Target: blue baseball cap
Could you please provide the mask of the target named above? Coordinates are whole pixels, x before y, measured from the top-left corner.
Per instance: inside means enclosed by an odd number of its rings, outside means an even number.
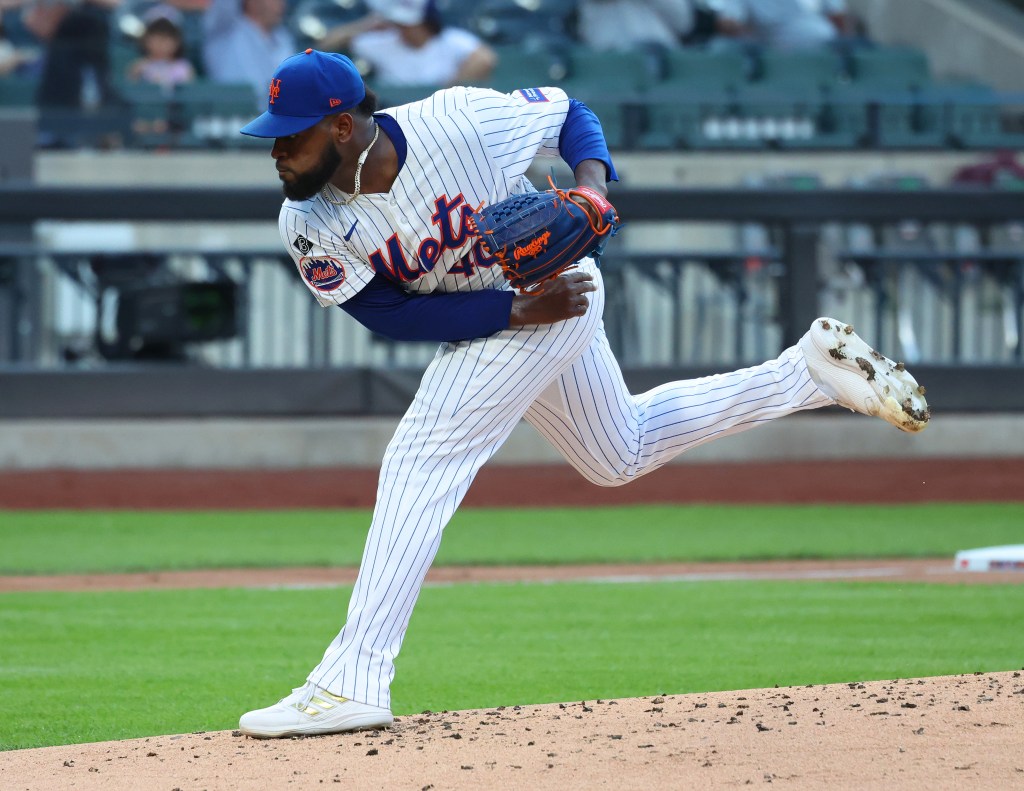
[[[354,63],[344,55],[308,49],[303,52],[285,59],[275,72],[268,88],[268,110],[240,130],[242,134],[264,138],[276,138],[296,134],[312,126],[326,116],[358,105],[365,98],[365,84]]]

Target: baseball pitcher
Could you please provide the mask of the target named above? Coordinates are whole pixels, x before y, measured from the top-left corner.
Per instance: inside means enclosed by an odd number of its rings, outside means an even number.
[[[419,102],[381,111],[349,58],[309,49],[282,62],[270,83],[266,111],[241,132],[274,140],[271,151],[286,198],[280,213],[280,234],[302,280],[322,306],[339,307],[368,328],[396,340],[438,341],[438,350],[384,454],[371,526],[345,624],[303,684],[276,704],[241,716],[240,730],[250,736],[269,737],[336,732],[388,725],[394,664],[420,590],[447,524],[481,468],[523,418],[536,428],[586,480],[601,486],[620,486],[654,470],[688,449],[802,410],[837,404],[887,421],[906,431],[921,431],[929,417],[922,390],[908,372],[871,348],[840,321],[820,318],[798,344],[762,365],[696,380],[669,382],[637,396],[629,393],[603,331],[604,286],[595,258],[619,222],[605,185],[617,177],[599,122],[590,109],[555,87],[524,88],[509,94],[465,86],[442,90]],[[573,170],[577,187],[538,193],[525,175],[535,157],[560,156]]]

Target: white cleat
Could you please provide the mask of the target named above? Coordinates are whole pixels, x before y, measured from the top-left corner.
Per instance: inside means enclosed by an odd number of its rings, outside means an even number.
[[[360,703],[333,694],[308,682],[273,706],[248,712],[240,718],[239,729],[243,734],[260,738],[275,738],[291,736],[325,734],[386,727],[393,723],[391,710]]]
[[[818,387],[840,405],[857,412],[882,419],[906,432],[919,432],[925,428],[930,418],[924,390],[904,367],[880,354],[854,333],[851,326],[830,318],[818,318],[798,344],[805,357],[811,377]]]

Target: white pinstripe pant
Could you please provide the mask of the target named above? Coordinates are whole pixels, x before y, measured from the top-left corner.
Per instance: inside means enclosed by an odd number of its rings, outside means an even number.
[[[418,392],[386,450],[379,481],[376,506],[345,624],[307,680],[336,694],[371,705],[389,707],[394,663],[425,576],[440,544],[442,532],[481,466],[495,453],[522,417],[536,427],[585,478],[601,486],[620,485],[654,470],[689,448],[794,412],[834,403],[811,382],[801,353],[795,347],[761,366],[695,380],[668,383],[636,397],[629,394],[603,331],[604,292],[596,266],[582,266],[595,274],[599,288],[585,317],[530,329],[509,330],[488,338],[442,346],[425,373]]]

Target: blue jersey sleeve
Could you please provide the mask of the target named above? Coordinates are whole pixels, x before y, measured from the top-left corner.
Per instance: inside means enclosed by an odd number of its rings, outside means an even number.
[[[587,159],[595,159],[605,163],[609,181],[619,181],[614,167],[599,119],[587,106],[577,99],[570,98],[568,111],[560,133],[559,142],[559,151],[562,157],[574,170],[579,163]]]
[[[410,341],[455,341],[486,337],[508,328],[514,295],[512,291],[494,290],[422,295],[411,295],[381,275],[377,275],[353,297],[340,304],[341,308],[370,330],[393,340]]]

